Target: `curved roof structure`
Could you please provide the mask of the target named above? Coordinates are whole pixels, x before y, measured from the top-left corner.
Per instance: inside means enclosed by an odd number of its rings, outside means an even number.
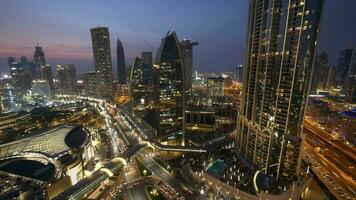
[[[88,138],[88,134],[86,133],[78,127],[70,126],[61,126],[49,130],[37,135],[1,145],[0,146],[0,159],[6,159],[12,157],[19,157],[19,155],[33,154],[37,154],[49,158],[56,158],[68,151],[74,148],[78,148],[82,146]]]

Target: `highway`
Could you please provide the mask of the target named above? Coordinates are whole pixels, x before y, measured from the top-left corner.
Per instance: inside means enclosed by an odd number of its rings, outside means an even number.
[[[350,151],[353,148],[339,141],[334,139],[323,130],[315,126],[310,123],[306,123],[304,131],[306,138],[304,145],[304,160],[312,164],[312,170],[324,184],[334,195],[336,197],[340,199],[351,199],[356,196],[356,184],[355,180],[356,176],[356,160],[354,158],[355,154],[354,150]]]

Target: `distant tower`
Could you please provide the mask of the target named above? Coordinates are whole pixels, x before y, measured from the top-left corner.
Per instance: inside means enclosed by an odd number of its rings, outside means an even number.
[[[345,48],[340,51],[340,53],[336,70],[336,86],[344,88],[346,80],[346,76],[347,76],[349,70],[352,66],[356,60],[356,56],[353,55],[356,54],[353,48]]]
[[[35,47],[35,51],[33,56],[34,60],[34,62],[37,66],[37,78],[39,78],[41,73],[40,70],[41,70],[41,66],[45,66],[46,64],[45,55],[43,50],[41,46],[40,47],[38,43],[37,44]]]
[[[317,94],[317,90],[324,90],[326,89],[328,73],[329,72],[328,61],[328,56],[326,52],[319,53],[321,54],[316,55],[314,67],[313,76],[311,83],[311,93]]]
[[[237,150],[241,156],[266,174],[276,174],[277,181],[286,181],[290,183],[298,175],[301,162],[302,142],[302,129],[312,73],[315,47],[317,43],[317,37],[323,0],[283,0],[279,1],[269,0],[250,0],[249,8],[248,39],[246,51],[246,62],[244,66],[244,74],[242,100],[238,120]]]
[[[126,66],[125,62],[124,49],[122,43],[118,37],[117,39],[117,73],[118,83],[122,84],[126,84]]]
[[[26,95],[27,90],[30,89],[31,85],[31,79],[30,75],[26,72],[22,66],[17,62],[15,58],[11,57],[8,58],[9,70],[11,76],[12,84],[12,85],[15,92],[16,100],[21,100],[22,97],[25,93]]]
[[[88,72],[84,74],[83,75],[84,92],[84,93],[86,96],[95,97],[96,92],[92,89],[95,88],[96,88],[96,76],[95,72]]]
[[[130,79],[130,87],[132,95],[132,110],[135,115],[141,118],[143,118],[147,109],[146,108],[147,102],[147,98],[146,85],[144,81],[144,71],[141,58],[135,57],[134,58],[133,63],[131,68]]]
[[[111,53],[110,42],[109,31],[107,27],[97,27],[91,29],[92,44],[94,61],[95,66],[96,82],[96,89],[97,97],[102,98],[109,100],[113,99],[114,93],[113,78]]]
[[[183,124],[184,92],[184,84],[185,80],[183,70],[182,56],[179,42],[177,36],[175,32],[168,32],[166,36],[162,40],[161,44],[156,54],[156,61],[155,67],[157,68],[159,80],[159,123],[160,127],[159,131],[159,136],[167,135],[182,130]]]
[[[75,94],[77,90],[77,80],[76,69],[74,65],[67,65],[63,66],[61,65],[57,65],[57,75],[59,83],[59,88],[61,92],[68,94]]]
[[[34,62],[40,66],[42,66],[46,64],[44,52],[42,49],[42,48],[37,42],[37,46],[35,46],[34,61]]]
[[[40,77],[42,80],[46,80],[48,83],[52,92],[54,91],[53,74],[51,66],[48,64],[41,66],[40,71]]]
[[[349,64],[348,70],[345,78],[344,90],[345,95],[346,95],[345,99],[347,102],[355,104],[356,102],[356,51],[354,48],[352,52],[352,58],[349,60],[351,60]]]
[[[197,46],[198,44],[198,42],[192,42],[189,40],[184,39],[184,40],[180,42],[181,49],[183,60],[184,71],[185,75],[184,76],[186,80],[185,89],[186,90],[190,90],[192,86],[192,82],[193,66],[193,46]]]
[[[237,65],[235,73],[236,73],[235,76],[235,80],[238,82],[242,82],[243,80],[243,66],[244,65],[240,64],[238,65]]]

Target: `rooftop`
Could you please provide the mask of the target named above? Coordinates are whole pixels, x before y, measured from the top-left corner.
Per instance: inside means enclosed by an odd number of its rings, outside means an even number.
[[[0,146],[0,158],[4,158],[19,154],[28,153],[39,153],[44,154],[49,157],[55,157],[59,154],[68,151],[73,148],[78,148],[86,142],[87,134],[78,127],[70,126],[60,126],[55,128],[48,130],[40,134],[34,136],[9,143],[6,143]]]

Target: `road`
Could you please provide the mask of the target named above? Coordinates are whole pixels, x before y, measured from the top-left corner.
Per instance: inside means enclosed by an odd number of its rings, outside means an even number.
[[[132,188],[128,190],[127,194],[128,194],[129,199],[134,200],[150,200],[150,196],[149,198],[146,188],[148,184],[146,183],[141,183],[143,184],[136,185],[132,187]]]
[[[356,166],[355,159],[353,159],[355,152],[350,150],[353,148],[339,141],[335,140],[321,129],[309,123],[306,124],[304,131],[306,138],[304,148],[304,159],[312,164],[312,169],[318,177],[331,192],[337,197],[341,199],[352,199],[352,197],[356,196],[356,170],[355,172]]]

